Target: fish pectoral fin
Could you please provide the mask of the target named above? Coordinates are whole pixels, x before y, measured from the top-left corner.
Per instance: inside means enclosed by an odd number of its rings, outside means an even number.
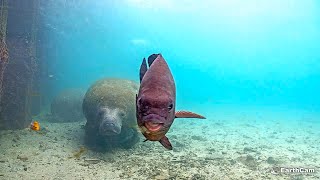
[[[147,67],[146,60],[145,58],[144,58],[140,67],[140,82],[141,82],[144,76],[148,69]]]
[[[166,149],[171,150],[172,150],[172,146],[169,140],[165,135],[164,137],[162,137],[159,141]]]
[[[207,119],[203,116],[192,112],[186,111],[179,111],[175,113],[175,118],[194,118],[203,119]]]
[[[148,141],[148,139],[146,139],[142,142],[144,142]]]

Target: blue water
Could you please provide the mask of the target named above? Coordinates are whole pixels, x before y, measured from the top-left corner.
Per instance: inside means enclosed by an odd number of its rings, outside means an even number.
[[[29,128],[18,130],[0,130],[0,179],[202,179],[320,179],[320,45],[320,1],[316,0],[131,0],[46,0],[40,2],[40,15],[38,19],[37,40],[38,38],[37,56],[41,71],[41,91],[42,112],[31,119],[40,123],[40,131],[34,131]],[[97,80],[109,77],[115,77],[139,81],[139,69],[143,58],[155,53],[161,53],[169,65],[175,80],[177,93],[177,110],[189,110],[203,115],[207,119],[176,119],[166,135],[173,146],[173,151],[166,150],[159,142],[148,141],[144,142],[144,138],[139,131],[140,140],[130,149],[115,148],[109,151],[97,152],[86,145],[85,118],[77,117],[70,122],[62,123],[63,119],[50,112],[50,105],[59,93],[67,89],[86,90]],[[62,110],[69,109],[71,114],[83,110],[74,108],[75,104],[79,105],[83,98],[74,94],[68,96],[60,95],[57,101]],[[283,173],[279,175],[271,174],[275,167],[293,168],[298,167],[316,169],[311,173]]]
[[[52,94],[66,87],[87,87],[99,78],[108,77],[119,77],[138,80],[138,71],[142,58],[154,53],[162,53],[171,68],[177,85],[178,103],[183,104],[209,104],[223,103],[243,105],[259,105],[288,106],[298,108],[320,109],[320,51],[319,47],[320,35],[320,3],[314,0],[302,1],[253,1],[249,0],[243,1],[234,0],[226,2],[221,0],[211,1],[194,1],[156,0],[152,1],[140,0],[113,1],[85,2],[79,3],[74,2],[49,4],[43,8],[43,17],[46,23],[43,29],[50,32],[49,38],[53,45],[52,59],[48,59],[50,65],[49,70],[55,77],[51,83],[56,88],[49,88]]]

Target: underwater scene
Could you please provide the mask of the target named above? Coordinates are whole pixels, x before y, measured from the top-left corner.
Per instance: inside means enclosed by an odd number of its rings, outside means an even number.
[[[47,180],[88,180],[92,179],[117,180],[127,179],[138,180],[260,180],[268,179],[291,180],[320,180],[320,2],[316,0],[200,0],[41,0],[0,0],[0,179]]]

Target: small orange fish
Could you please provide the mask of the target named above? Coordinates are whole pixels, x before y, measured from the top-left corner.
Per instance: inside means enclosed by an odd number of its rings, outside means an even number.
[[[30,125],[30,129],[37,131],[41,130],[40,129],[40,125],[38,121],[33,121]]]

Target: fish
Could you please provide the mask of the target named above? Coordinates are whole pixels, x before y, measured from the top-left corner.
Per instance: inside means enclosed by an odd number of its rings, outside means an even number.
[[[172,150],[172,145],[166,135],[170,128],[175,118],[194,118],[205,119],[205,117],[201,115],[188,111],[175,111],[176,103],[176,89],[174,80],[171,72],[167,63],[160,52],[159,54],[153,54],[148,57],[148,63],[149,69],[147,66],[147,60],[143,57],[142,63],[140,67],[140,86],[138,92],[136,95],[136,113],[137,123],[141,133],[145,136],[146,140],[153,141],[159,141],[167,150]]]
[[[31,129],[35,131],[39,131],[40,129],[40,123],[37,121],[33,121],[32,123],[31,121],[30,128]]]

